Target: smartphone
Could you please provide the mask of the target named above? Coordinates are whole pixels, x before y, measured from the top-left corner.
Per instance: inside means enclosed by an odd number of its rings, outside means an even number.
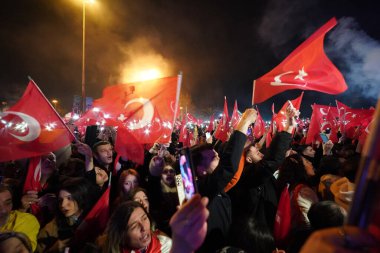
[[[329,139],[325,133],[320,133],[320,137],[321,137],[323,143],[325,143],[329,141]]]
[[[206,132],[205,135],[206,136],[206,140],[210,138],[211,136],[212,135],[208,132]]]
[[[195,173],[194,168],[192,163],[190,150],[189,148],[185,148],[181,150],[181,151],[179,159],[179,166],[182,179],[185,196],[185,199],[188,200],[196,193],[198,192],[197,185],[195,179]]]

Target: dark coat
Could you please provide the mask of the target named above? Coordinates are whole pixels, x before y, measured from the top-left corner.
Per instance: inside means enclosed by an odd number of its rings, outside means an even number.
[[[220,160],[218,167],[214,171],[214,172],[199,179],[197,183],[200,194],[209,198],[208,209],[210,213],[208,220],[208,225],[206,239],[202,246],[197,252],[215,252],[216,249],[221,248],[227,244],[228,234],[232,220],[231,213],[231,201],[229,196],[224,191],[224,189],[233,177],[238,168],[240,158],[243,152],[244,145],[246,141],[246,135],[236,130],[231,136],[230,140],[226,144],[219,154]]]

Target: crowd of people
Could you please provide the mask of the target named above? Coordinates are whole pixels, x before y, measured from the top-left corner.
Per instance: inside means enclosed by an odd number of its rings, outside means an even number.
[[[114,138],[110,135],[87,135],[82,141],[76,140],[70,147],[43,155],[41,159],[41,171],[40,188],[23,191],[28,165],[28,159],[1,163],[0,208],[0,252],[89,252],[136,253],[169,252],[175,253],[202,252],[338,252],[359,250],[380,251],[379,237],[357,228],[344,226],[355,189],[355,176],[359,166],[360,154],[356,152],[356,144],[342,136],[338,143],[327,142],[310,145],[303,144],[305,132],[297,130],[296,119],[297,111],[289,106],[286,111],[286,126],[284,130],[275,134],[268,148],[264,145],[265,137],[253,140],[246,135],[258,117],[255,109],[247,109],[224,143],[212,137],[206,139],[202,129],[198,129],[199,142],[191,147],[191,155],[195,173],[198,193],[183,203],[179,203],[175,176],[179,171],[179,153],[182,145],[178,141],[178,132],[173,132],[171,144],[155,144],[145,152],[145,161],[143,165],[136,164],[126,157],[117,157],[113,150]],[[94,226],[91,237],[80,229],[86,216],[109,189],[109,216],[104,231],[98,231]],[[290,200],[290,228],[285,237],[279,239],[273,234],[280,196],[284,189],[288,189]]]

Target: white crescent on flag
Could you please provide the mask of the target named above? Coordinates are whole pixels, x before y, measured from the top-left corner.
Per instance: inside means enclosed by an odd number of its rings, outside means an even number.
[[[129,102],[125,104],[124,109],[125,109],[130,105],[134,103],[139,103],[143,105],[143,116],[138,122],[138,123],[133,125],[133,129],[139,129],[144,127],[151,123],[152,120],[154,116],[154,107],[150,100],[145,98],[136,98],[129,101]]]
[[[0,113],[0,116],[6,116],[10,114],[16,115],[20,117],[26,124],[29,130],[27,134],[23,136],[18,135],[11,133],[9,134],[11,135],[15,138],[22,141],[26,142],[30,142],[38,138],[41,132],[41,128],[39,122],[33,117],[29,115],[19,112],[11,111],[8,111]]]
[[[295,86],[304,87],[308,84],[306,82],[303,84],[287,83],[283,83],[281,79],[282,76],[294,73],[294,71],[288,71],[274,77],[274,82],[271,82],[270,85],[275,86],[291,86],[289,85]],[[298,71],[298,76],[297,74],[294,78],[294,80],[299,79],[305,82],[304,77],[308,75],[307,72],[304,71],[304,67]]]

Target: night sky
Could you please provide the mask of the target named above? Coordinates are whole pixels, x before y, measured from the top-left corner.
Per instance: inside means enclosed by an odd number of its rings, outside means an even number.
[[[305,91],[301,113],[305,116],[311,116],[310,104],[315,102],[321,104],[334,104],[335,98],[354,108],[374,106],[380,93],[380,8],[373,3],[377,1],[317,0],[278,1],[274,0],[237,1],[129,0],[97,0],[96,5],[86,5],[86,94],[96,99],[100,97],[103,88],[107,85],[128,81],[128,75],[136,68],[159,66],[167,77],[183,72],[183,93],[189,96],[196,108],[189,106],[189,111],[198,116],[208,117],[210,111],[222,111],[224,96],[227,96],[231,113],[235,98],[241,111],[251,105],[253,80],[268,72],[278,64],[313,32],[334,16],[338,19],[338,25],[328,33],[325,42],[325,51],[346,79],[349,91],[337,96],[309,91]],[[64,111],[70,111],[74,94],[81,95],[82,33],[82,0],[2,0],[0,11],[0,84],[2,89],[0,99],[11,104],[18,100],[28,83],[27,76],[31,76],[48,98],[57,98]],[[302,91],[296,90],[277,95],[258,106],[265,118],[269,118],[271,105],[274,101],[277,112],[285,101],[297,97]]]

